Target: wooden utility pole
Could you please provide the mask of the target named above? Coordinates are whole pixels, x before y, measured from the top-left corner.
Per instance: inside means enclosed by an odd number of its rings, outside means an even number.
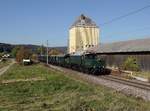
[[[48,64],[48,39],[47,41],[47,66]]]
[[[41,57],[43,54],[43,43],[41,46]]]

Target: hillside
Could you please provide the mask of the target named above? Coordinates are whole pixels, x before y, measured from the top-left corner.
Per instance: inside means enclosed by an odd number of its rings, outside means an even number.
[[[33,52],[36,51],[37,48],[42,47],[38,45],[24,44],[10,44],[4,43],[0,43],[0,52],[6,51],[7,52],[11,52],[12,49],[17,46],[22,46],[32,50]],[[64,46],[60,47],[49,47],[49,49],[54,48],[59,50],[64,53],[67,51],[67,47],[62,47]]]
[[[0,52],[7,51],[5,52],[10,52],[13,48],[14,46],[10,44],[2,43],[0,43]]]
[[[91,50],[95,52],[124,52],[129,51],[127,52],[138,51],[150,51],[150,38],[145,38],[147,39],[140,39],[132,40],[124,41],[109,43],[103,43],[98,46],[94,47],[95,48],[90,48],[89,51],[91,51]],[[16,46],[21,46],[28,47],[26,48],[33,50],[31,51],[35,51],[38,47],[41,47],[38,45],[22,44],[16,45],[12,44],[0,43],[0,52],[4,51],[11,52],[12,49]],[[63,46],[61,47],[49,47],[51,50],[51,48],[55,48],[59,50],[64,53],[68,52],[67,51],[67,47]]]
[[[150,51],[150,38],[145,38],[147,39],[140,39],[132,40],[124,41],[109,43],[104,44],[100,44],[99,46],[89,49],[90,50],[92,50],[96,52],[125,52],[140,51]]]

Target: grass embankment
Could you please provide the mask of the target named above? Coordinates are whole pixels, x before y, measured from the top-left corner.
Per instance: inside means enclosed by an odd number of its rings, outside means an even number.
[[[150,82],[150,72],[134,72],[133,75],[136,76],[141,77],[149,80],[147,81]]]
[[[6,84],[0,84],[0,111],[10,110],[13,111],[24,111],[22,110],[31,111],[149,111],[150,109],[150,102],[144,102],[144,101],[140,99],[136,99],[133,97],[128,97],[113,90],[100,86],[93,85],[83,81],[76,81],[76,80],[66,76],[60,72],[50,70],[42,65],[24,66],[15,65],[9,69],[2,77],[0,77],[1,80],[19,79],[23,79],[40,77],[46,79],[42,81],[22,82],[17,82]]]
[[[0,64],[0,69],[10,64],[11,62],[11,60],[10,59],[6,59],[6,61],[1,61]]]
[[[25,66],[17,64],[14,65],[6,72],[0,77],[0,80],[6,80],[19,79],[23,79],[38,78],[45,78],[51,76],[47,73],[51,73],[49,74],[53,73],[47,68],[41,65],[37,65]]]
[[[145,78],[150,78],[150,72],[136,72],[132,73],[136,76],[137,76]]]

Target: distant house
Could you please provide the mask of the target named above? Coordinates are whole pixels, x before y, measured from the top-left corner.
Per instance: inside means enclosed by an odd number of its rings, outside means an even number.
[[[1,57],[4,58],[9,58],[10,56],[10,54],[5,54]]]

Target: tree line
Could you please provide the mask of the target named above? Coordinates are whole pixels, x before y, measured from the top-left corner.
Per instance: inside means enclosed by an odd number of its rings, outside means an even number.
[[[11,52],[12,57],[16,58],[16,61],[19,63],[21,63],[23,59],[30,59],[34,61],[37,61],[38,57],[38,55],[47,55],[47,51],[46,47],[42,46],[36,49],[37,50],[33,52],[32,50],[27,48],[28,47],[19,46],[17,46],[13,48]],[[54,48],[50,48],[49,50],[48,48],[48,55],[59,55],[64,53],[58,49]]]

